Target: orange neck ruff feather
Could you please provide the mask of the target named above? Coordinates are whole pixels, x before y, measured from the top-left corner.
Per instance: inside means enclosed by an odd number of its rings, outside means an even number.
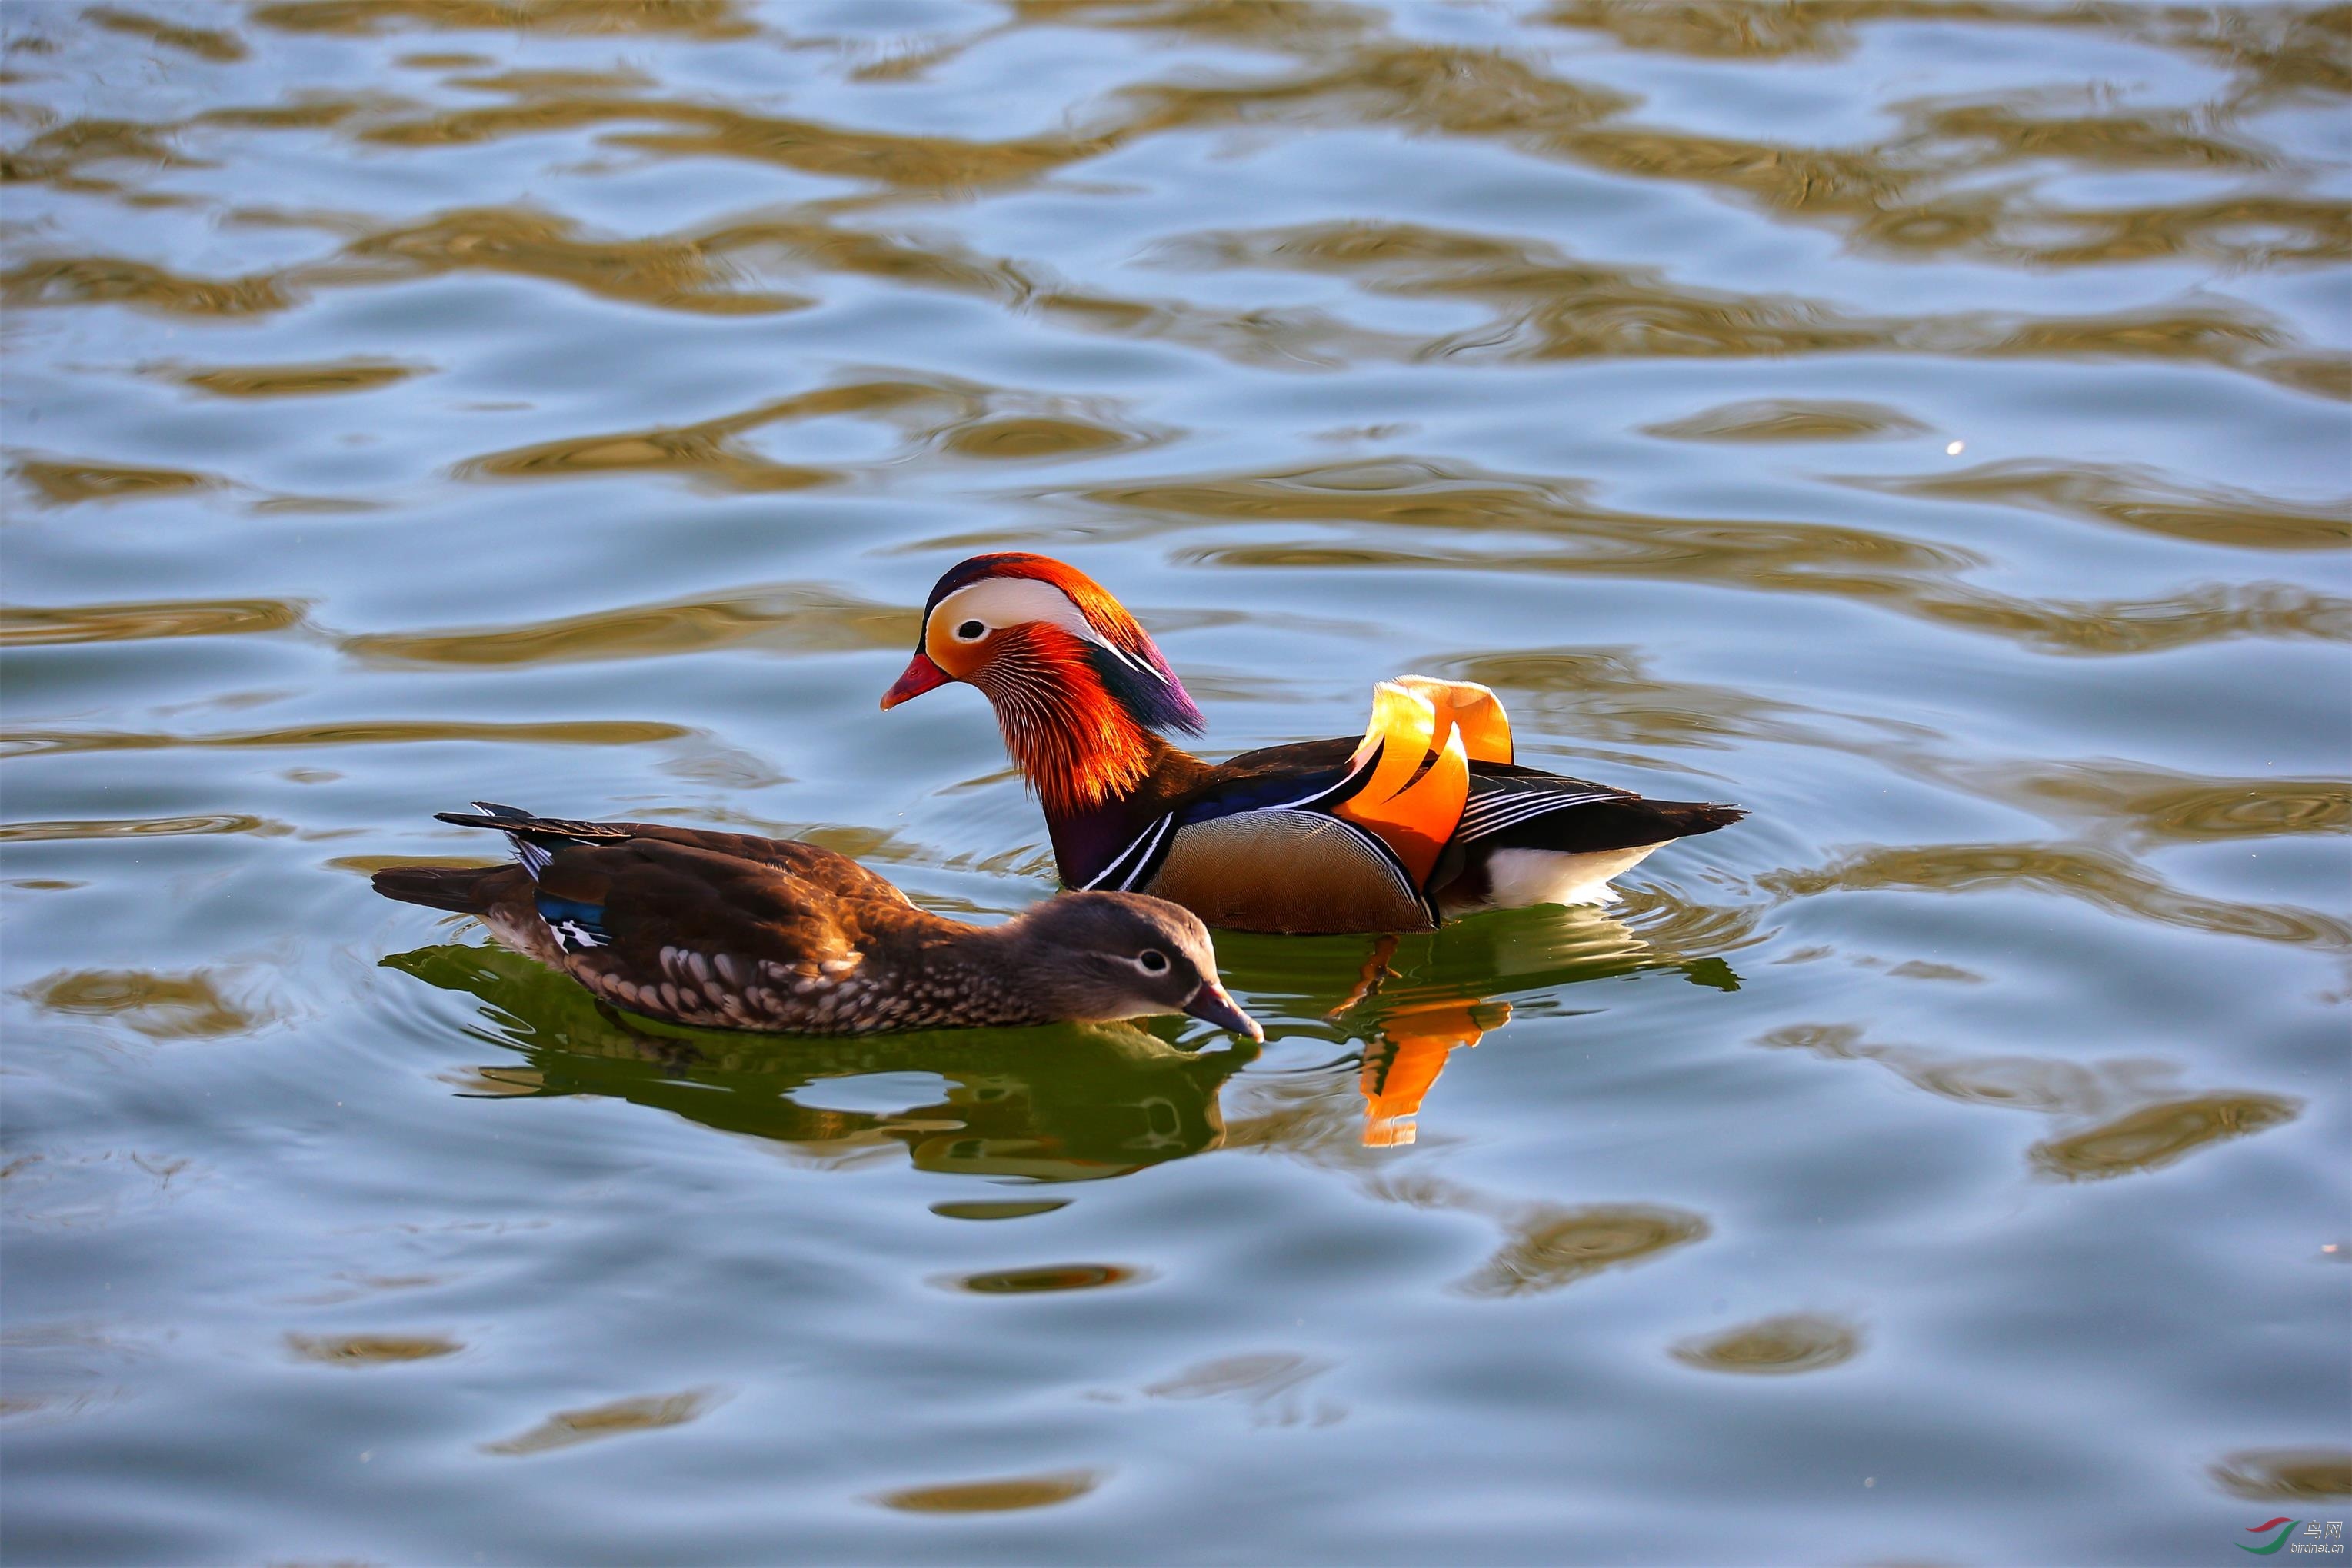
[[[1050,816],[1071,816],[1130,791],[1150,770],[1150,734],[1108,688],[1090,661],[1087,643],[1057,627],[1039,622],[1008,630],[988,664],[968,678],[990,698],[1011,757]]]

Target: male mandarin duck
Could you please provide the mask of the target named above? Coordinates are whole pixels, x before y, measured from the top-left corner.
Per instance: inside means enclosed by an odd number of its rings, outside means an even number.
[[[520,862],[492,867],[401,867],[375,873],[374,889],[391,898],[478,916],[503,943],[569,976],[614,1006],[680,1024],[740,1030],[844,1035],[922,1028],[1097,1022],[1180,1011],[1260,1040],[1263,1032],[1222,988],[1207,931],[1192,914],[1167,901],[1124,892],[1063,894],[995,927],[973,926],[918,909],[894,886],[841,854],[807,842],[633,822],[588,822],[541,819],[513,808],[477,801],[478,814],[439,813],[439,821],[505,831]]]
[[[914,658],[880,703],[885,710],[952,680],[974,685],[992,701],[1010,755],[1043,804],[1062,881],[1070,888],[1144,892],[1184,905],[1215,927],[1271,932],[1320,933],[1419,930],[1476,909],[1602,901],[1609,881],[1667,841],[1726,826],[1746,814],[1733,805],[1644,800],[1630,791],[1515,766],[1509,722],[1496,695],[1482,685],[1408,676],[1379,685],[1365,735],[1258,748],[1213,766],[1168,744],[1161,732],[1200,733],[1203,718],[1150,638],[1118,601],[1081,571],[1053,559],[1018,552],[974,556],[946,572],[930,591]]]

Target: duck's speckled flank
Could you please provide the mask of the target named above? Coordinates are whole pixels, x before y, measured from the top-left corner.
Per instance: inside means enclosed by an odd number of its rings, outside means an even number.
[[[995,927],[971,926],[918,909],[888,883],[835,852],[804,843],[643,824],[558,822],[499,807],[478,815],[450,814],[446,820],[502,830],[518,841],[520,863],[485,871],[406,867],[376,877],[387,895],[478,915],[499,940],[570,976],[614,1007],[694,1026],[788,1032],[853,1034],[907,1029],[1092,1021],[1200,1009],[1231,1026],[1236,1017],[1217,984],[1208,935],[1196,917],[1166,901],[1118,893],[1065,896]],[[593,943],[566,937],[584,919],[600,934]]]

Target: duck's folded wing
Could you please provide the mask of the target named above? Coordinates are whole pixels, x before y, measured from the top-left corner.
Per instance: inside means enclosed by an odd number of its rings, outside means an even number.
[[[1643,848],[1712,831],[1740,820],[1745,809],[1722,803],[1660,800],[1576,779],[1513,769],[1509,774],[1485,773],[1474,776],[1471,796],[1446,861],[1452,864],[1465,852],[1473,856],[1498,848],[1532,848],[1576,855]],[[1437,882],[1447,879],[1448,868],[1441,866]]]
[[[1575,779],[1514,769],[1510,772],[1474,770],[1454,837],[1463,843],[1491,837],[1543,817],[1597,803],[1637,800],[1631,792]]]
[[[698,954],[707,967],[725,954],[739,965],[785,953],[820,963],[845,949],[844,934],[861,908],[782,870],[734,855],[650,838],[615,843],[569,846],[553,852],[537,879],[536,909],[568,954],[598,951],[614,966],[655,978]]]
[[[551,853],[567,845],[614,844],[638,841],[660,841],[771,866],[847,899],[877,899],[895,905],[908,903],[896,886],[835,851],[804,841],[631,821],[595,822],[540,817],[509,806],[477,801],[475,813],[440,812],[437,819],[459,825],[492,829],[506,832],[523,863],[535,876],[543,871]]]

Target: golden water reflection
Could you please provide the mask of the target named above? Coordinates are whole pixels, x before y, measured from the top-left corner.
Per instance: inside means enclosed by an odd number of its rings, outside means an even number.
[[[1838,400],[1804,400],[1772,398],[1723,404],[1685,417],[1644,427],[1646,434],[1670,439],[1701,442],[1811,442],[1890,439],[1925,434],[1928,427],[1898,410],[1869,402]]]
[[[2262,1132],[2294,1119],[2302,1102],[2273,1094],[2240,1093],[2200,1096],[2147,1105],[2104,1124],[2036,1145],[2028,1156],[2037,1170],[2065,1180],[2091,1180],[2157,1169],[2172,1164],[2202,1146]]]
[[[747,588],[713,597],[626,606],[535,622],[436,632],[382,632],[345,636],[338,643],[343,652],[368,664],[491,667],[676,656],[742,645],[793,653],[836,653],[854,648],[899,648],[911,633],[912,617],[903,610],[805,584]]]
[[[352,359],[304,364],[260,364],[202,367],[157,367],[154,371],[185,386],[218,396],[245,399],[294,398],[372,391],[425,373],[422,366]]]
[[[1699,1215],[1665,1206],[1621,1204],[1574,1207],[1540,1207],[1528,1208],[1515,1223],[1508,1239],[1480,1270],[1456,1283],[1455,1290],[1467,1296],[1502,1298],[1549,1292],[1602,1270],[1630,1265],[1707,1238],[1712,1227]]]
[[[1864,1343],[1859,1330],[1833,1317],[1814,1313],[1792,1313],[1769,1318],[1710,1334],[1691,1337],[1676,1343],[1671,1350],[1676,1361],[1705,1370],[1751,1375],[1788,1375],[1828,1368],[1848,1362],[1860,1353]]]
[[[257,600],[176,601],[35,607],[0,607],[0,646],[66,645],[84,643],[133,641],[162,638],[266,633],[289,630],[301,622],[306,608],[300,601]]]
[[[134,466],[119,463],[27,457],[18,460],[10,472],[44,504],[61,507],[83,503],[146,499],[173,493],[216,487],[223,482],[213,476],[173,469]]]
[[[117,1021],[142,1035],[157,1040],[205,1039],[236,1035],[254,1030],[269,1016],[248,1001],[232,999],[215,973],[202,969],[175,975],[144,970],[90,970],[59,972],[25,988],[22,993],[37,1006],[50,1011]]]
[[[156,43],[212,62],[232,62],[247,58],[247,51],[244,44],[230,33],[170,23],[138,12],[103,5],[84,12],[86,18],[109,30],[145,37]]]
[[[2126,1058],[2086,1062],[2032,1054],[1991,1055],[1870,1041],[1861,1027],[1846,1023],[1784,1026],[1759,1038],[1757,1044],[1774,1049],[1808,1051],[1825,1059],[1874,1061],[1918,1088],[1956,1103],[2027,1111],[2068,1120],[2074,1129],[2035,1144],[2025,1153],[2028,1165],[2037,1175],[2064,1180],[2097,1180],[2163,1168],[2206,1146],[2283,1126],[2301,1113],[2301,1100],[2259,1092],[2183,1093],[2177,1084],[2177,1069],[2167,1060]]]
[[[587,1442],[686,1425],[726,1400],[727,1390],[701,1388],[669,1395],[632,1397],[555,1413],[536,1427],[511,1437],[478,1446],[486,1454],[518,1457],[539,1454]]]
[[[877,1495],[870,1500],[898,1511],[930,1514],[961,1514],[1002,1512],[1049,1506],[1086,1495],[1101,1483],[1101,1471],[1077,1470],[1029,1476],[906,1488]]]
[[[1149,446],[1166,434],[1136,424],[1106,401],[1062,399],[935,376],[842,382],[689,424],[572,436],[467,459],[456,466],[460,476],[480,479],[540,479],[593,476],[622,472],[670,475],[707,489],[748,493],[797,490],[845,481],[854,471],[848,465],[816,465],[777,461],[758,452],[746,439],[764,428],[839,417],[862,419],[896,433],[898,451],[862,467],[863,472],[933,449],[980,461],[1033,463]]]
[[[1006,1200],[941,1200],[929,1206],[932,1213],[947,1218],[980,1221],[1022,1218],[1055,1211],[1068,1206],[1069,1199]]]
[[[466,1347],[446,1336],[373,1334],[310,1335],[296,1333],[286,1336],[289,1348],[301,1359],[329,1364],[352,1367],[405,1363],[453,1355]]]
[[[243,814],[223,813],[207,815],[163,818],[41,821],[0,823],[0,843],[245,833],[280,836],[293,831],[287,824]]]
[[[83,729],[0,732],[0,756],[23,757],[98,751],[106,752],[182,748],[308,748],[352,745],[400,745],[436,741],[477,741],[521,745],[620,746],[688,739],[693,733],[678,725],[652,721],[586,721],[504,722],[453,720],[356,720],[255,731],[186,735]]]
[[[2107,911],[2169,925],[2336,952],[2352,951],[2352,925],[2321,912],[2285,904],[2261,904],[2207,898],[2178,889],[2127,857],[2088,846],[2028,843],[1955,843],[1909,847],[1895,846],[1855,852],[1818,869],[1775,872],[1759,879],[1759,886],[1787,898],[1828,893],[1888,890],[1958,892],[2001,889],[2028,889],[2082,899]]]
[[[2146,466],[2013,459],[1957,470],[1879,477],[1848,476],[1843,483],[1887,493],[1934,499],[1993,503],[2200,543],[2239,549],[2296,550],[2352,549],[2352,496],[2308,505],[2242,489],[2189,486]]]
[[[758,30],[732,0],[271,0],[253,7],[247,17],[254,25],[290,32],[371,36],[389,30],[416,27],[462,31],[515,28],[575,35],[675,36],[709,41],[747,37]]]
[[[2203,842],[2307,834],[2342,834],[2352,831],[2352,779],[2202,777],[2105,760],[1930,763],[1916,758],[1911,765],[1943,783],[2006,802],[2056,821],[2120,834],[2136,842]]]
[[[2211,1467],[2210,1474],[2218,1485],[2234,1495],[2254,1500],[2296,1503],[2309,1501],[2339,1502],[2352,1500],[2352,1449],[2314,1447],[2249,1450],[2233,1453]]]
[[[1145,537],[1170,526],[1250,525],[1252,543],[1192,543],[1179,553],[1187,562],[1240,568],[1388,569],[1610,577],[1717,584],[1766,593],[1833,596],[1957,629],[2000,637],[2040,652],[2095,655],[2135,654],[2244,636],[2352,642],[2352,600],[2278,582],[2193,585],[2155,598],[2078,601],[2015,594],[1965,580],[1990,561],[1975,551],[1850,525],[1647,515],[1601,506],[1580,480],[1479,471],[1457,463],[1401,455],[1273,471],[1126,481],[1062,492],[1118,538]],[[2298,513],[2286,502],[2212,527],[2273,528]],[[1296,525],[1291,540],[1266,543],[1268,523]]]
[[[1126,1265],[1083,1263],[1069,1263],[992,1270],[946,1277],[935,1281],[945,1286],[983,1295],[1022,1295],[1097,1289],[1150,1279],[1151,1270]]]

